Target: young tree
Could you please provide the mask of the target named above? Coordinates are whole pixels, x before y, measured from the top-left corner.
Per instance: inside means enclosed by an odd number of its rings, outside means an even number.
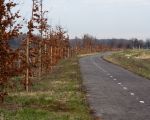
[[[39,7],[40,5],[39,9],[40,7],[39,20],[38,18],[39,25],[38,29],[39,29],[41,40],[39,42],[39,79],[41,77],[42,73],[42,49],[43,37],[43,33],[47,28],[48,27],[47,22],[47,18],[45,18],[45,14],[49,11],[43,11],[43,0],[40,0],[40,4]]]
[[[13,75],[14,77],[15,71],[15,69],[13,67],[13,63],[17,55],[14,50],[10,47],[9,42],[11,39],[19,35],[19,30],[20,30],[22,26],[19,24],[17,24],[17,19],[20,18],[19,13],[19,11],[18,11],[15,13],[12,12],[12,9],[16,7],[17,4],[10,0],[7,2],[3,1],[5,0],[0,0],[0,97],[2,102],[3,102],[4,96],[8,94],[7,93],[6,89],[8,85],[8,82]]]
[[[34,65],[32,64],[34,64],[32,60],[34,56],[35,57],[37,55],[34,55],[38,53],[36,53],[36,49],[38,49],[37,45],[39,41],[40,40],[36,37],[34,37],[36,36],[32,33],[38,29],[38,26],[40,22],[39,23],[40,19],[39,10],[40,10],[39,8],[39,4],[38,0],[32,0],[32,13],[31,18],[28,23],[28,31],[26,40],[24,46],[25,44],[25,50],[26,56],[24,62],[25,60],[25,66],[26,70],[25,75],[25,79],[23,83],[27,92],[29,91],[29,86],[31,83],[31,77],[33,73],[32,70]]]

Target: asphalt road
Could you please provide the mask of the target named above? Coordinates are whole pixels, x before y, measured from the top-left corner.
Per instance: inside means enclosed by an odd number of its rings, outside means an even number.
[[[150,120],[150,80],[148,80],[144,78],[134,74],[116,65],[109,63],[105,61],[100,57],[103,55],[95,55],[91,56],[88,56],[80,59],[80,63],[82,75],[84,80],[83,79],[83,84],[86,88],[87,92],[87,96],[91,109],[95,110],[95,115],[100,117],[103,120]]]

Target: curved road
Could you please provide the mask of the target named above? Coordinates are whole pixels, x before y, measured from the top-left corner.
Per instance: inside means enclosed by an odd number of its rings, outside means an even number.
[[[100,117],[103,120],[150,120],[150,80],[148,80],[132,73],[116,65],[109,63],[105,61],[101,58],[102,54],[98,55],[88,56],[80,59],[80,63],[82,75],[84,80],[83,81],[83,85],[86,87],[87,91],[87,96],[89,103],[91,107],[95,112],[96,116]]]

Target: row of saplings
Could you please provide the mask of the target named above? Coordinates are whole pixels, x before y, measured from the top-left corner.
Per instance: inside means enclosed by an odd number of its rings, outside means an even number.
[[[7,1],[7,2],[4,0],[0,1],[0,35],[0,102],[2,103],[4,102],[4,98],[8,95],[8,91],[13,90],[16,86],[17,88],[15,81],[14,83],[12,79],[21,78],[20,86],[23,85],[26,91],[29,92],[32,84],[32,80],[36,78],[40,79],[42,75],[51,72],[53,68],[58,62],[60,60],[71,56],[72,52],[69,42],[69,38],[66,32],[67,31],[64,31],[62,27],[58,26],[54,29],[48,25],[47,18],[45,18],[45,13],[46,15],[47,11],[43,11],[43,7],[42,0],[40,2],[37,0],[32,0],[33,4],[32,5],[32,14],[31,18],[27,23],[28,32],[24,35],[26,37],[22,37],[22,40],[17,42],[21,42],[21,45],[17,48],[12,48],[10,44],[12,39],[15,39],[19,37],[17,36],[23,36],[20,32],[20,31],[24,26],[20,24],[17,23],[18,19],[21,19],[21,17],[18,10],[16,13],[12,12],[12,9],[16,7],[17,4],[15,3],[11,0]],[[36,35],[35,33],[39,33],[38,32],[40,33]]]

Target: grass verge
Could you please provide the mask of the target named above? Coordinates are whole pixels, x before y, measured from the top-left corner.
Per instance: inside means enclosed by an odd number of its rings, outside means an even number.
[[[126,51],[122,51],[114,53],[113,54],[109,56],[105,56],[104,59],[108,61],[121,66],[135,73],[148,79],[150,79],[150,50],[124,50]]]
[[[35,80],[33,85],[32,88],[32,92],[26,93],[27,92],[22,92],[10,93],[5,100],[4,104],[0,105],[0,120],[92,120],[92,118],[89,111],[90,111],[88,106],[86,102],[86,98],[84,93],[81,88],[81,78],[79,66],[77,57],[76,57],[66,60],[62,60],[58,65],[56,70],[52,73],[48,75],[43,76],[41,81]]]

